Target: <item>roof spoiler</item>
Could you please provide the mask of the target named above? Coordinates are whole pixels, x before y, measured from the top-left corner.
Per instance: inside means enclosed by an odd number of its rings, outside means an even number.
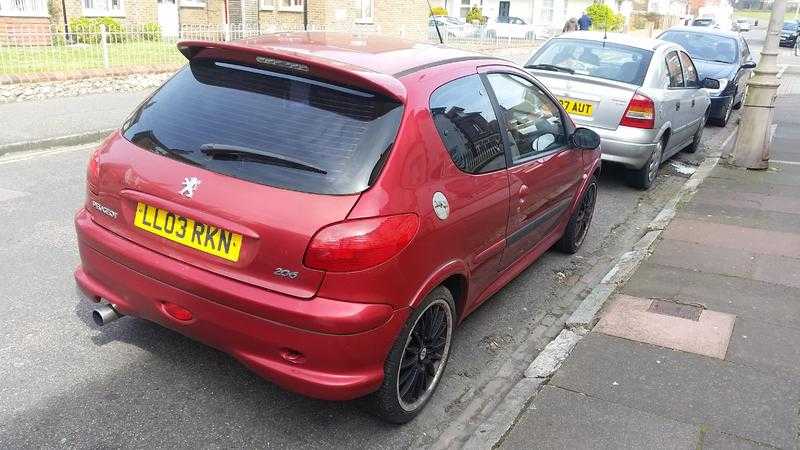
[[[406,102],[406,89],[400,81],[392,76],[363,68],[301,52],[267,46],[257,46],[243,42],[236,43],[190,40],[178,42],[178,50],[189,60],[199,57],[224,59],[267,68],[278,69],[285,72],[294,72],[300,75],[311,75],[317,78],[328,80],[382,94],[400,102]]]

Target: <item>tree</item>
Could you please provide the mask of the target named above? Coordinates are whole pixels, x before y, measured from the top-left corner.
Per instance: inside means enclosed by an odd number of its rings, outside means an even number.
[[[466,21],[469,23],[479,23],[483,24],[486,20],[482,13],[482,9],[474,6],[469,10],[466,16]]]
[[[592,28],[598,30],[617,31],[621,30],[624,23],[624,17],[620,14],[615,14],[612,9],[608,5],[601,3],[594,3],[586,9],[587,15],[592,19]]]
[[[431,8],[431,15],[434,16],[447,16],[448,12],[446,8],[438,6],[435,6]]]

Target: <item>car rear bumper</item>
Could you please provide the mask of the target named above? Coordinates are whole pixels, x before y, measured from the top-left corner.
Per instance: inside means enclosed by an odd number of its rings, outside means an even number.
[[[657,130],[651,129],[642,129],[624,126],[620,126],[615,130],[611,130],[592,127],[587,127],[598,133],[601,138],[602,160],[611,162],[621,164],[629,168],[638,169],[644,166],[649,159],[656,146],[657,140]]]
[[[382,382],[384,361],[409,312],[407,308],[393,309],[385,305],[360,304],[320,298],[306,300],[291,298],[261,289],[260,302],[296,302],[315,317],[306,327],[280,322],[219,302],[217,296],[201,295],[230,280],[161,255],[118,236],[95,224],[84,209],[75,216],[81,262],[75,273],[77,285],[93,302],[103,299],[114,305],[121,314],[135,316],[154,322],[228,353],[259,375],[289,390],[312,397],[330,400],[346,400],[360,397],[376,390]],[[140,263],[167,270],[197,285],[197,289],[183,289],[170,282],[147,275],[131,267]],[[167,314],[163,306],[171,302],[191,311],[193,317],[188,321],[180,321]],[[377,315],[374,306],[378,306],[382,314]]]

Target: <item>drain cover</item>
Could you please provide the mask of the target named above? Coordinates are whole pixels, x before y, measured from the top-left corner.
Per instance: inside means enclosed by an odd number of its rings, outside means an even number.
[[[677,317],[694,321],[698,321],[702,310],[700,307],[682,304],[657,299],[652,301],[648,309],[648,312],[665,315]]]

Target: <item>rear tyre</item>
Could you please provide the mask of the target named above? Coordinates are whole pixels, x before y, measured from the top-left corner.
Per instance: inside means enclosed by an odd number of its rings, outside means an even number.
[[[701,121],[700,125],[693,138],[692,143],[684,150],[688,153],[695,153],[699,148],[706,122],[707,122],[709,113],[707,110]]]
[[[594,212],[596,202],[598,187],[597,177],[593,176],[589,183],[585,192],[569,221],[564,234],[557,244],[557,249],[562,252],[570,254],[575,254],[584,241],[588,231]]]
[[[650,189],[657,176],[663,153],[664,143],[662,139],[656,146],[646,164],[641,168],[637,170],[629,170],[627,174],[627,181],[630,186],[644,190]]]
[[[455,320],[455,306],[451,292],[442,285],[433,290],[411,314],[391,350],[384,365],[384,381],[377,391],[362,399],[363,405],[371,412],[386,421],[398,424],[406,423],[415,417],[423,408],[434,392],[440,380],[448,359]]]

